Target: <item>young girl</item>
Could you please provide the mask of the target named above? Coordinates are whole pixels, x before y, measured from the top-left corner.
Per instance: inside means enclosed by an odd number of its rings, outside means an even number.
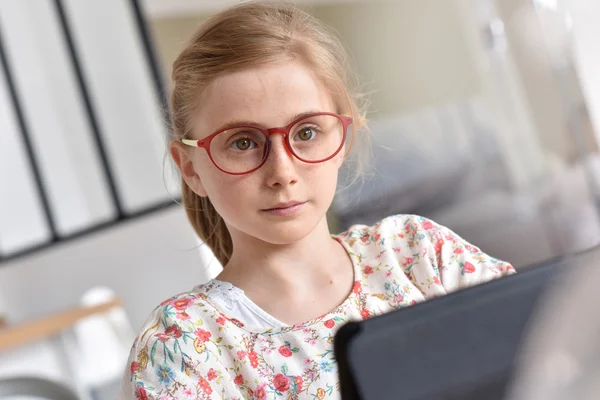
[[[170,152],[181,173],[184,204],[192,226],[225,268],[215,280],[165,301],[156,308],[134,342],[123,387],[123,399],[324,399],[339,398],[339,385],[333,347],[334,334],[347,321],[364,319],[514,272],[510,265],[491,258],[447,229],[423,217],[396,214],[372,226],[354,226],[340,234],[331,236],[325,216],[335,194],[339,168],[364,121],[350,88],[351,78],[346,69],[348,62],[340,42],[314,18],[288,4],[277,2],[253,2],[229,8],[206,21],[173,64],[171,105],[173,136]]]

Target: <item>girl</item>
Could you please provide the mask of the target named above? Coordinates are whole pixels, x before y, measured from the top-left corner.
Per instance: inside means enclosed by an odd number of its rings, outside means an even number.
[[[446,228],[424,218],[410,215],[391,216],[372,226],[354,226],[340,234],[331,236],[325,216],[335,194],[339,169],[354,137],[364,124],[346,67],[348,62],[340,42],[314,18],[288,4],[277,2],[250,2],[220,12],[204,24],[173,64],[171,104],[173,136],[169,152],[181,172],[183,199],[191,223],[202,240],[208,244],[225,269],[216,279],[165,301],[156,308],[134,342],[121,397],[129,399],[264,399],[330,399],[339,397],[337,370],[333,350],[334,334],[346,321],[364,319],[514,272],[510,265],[490,258]]]

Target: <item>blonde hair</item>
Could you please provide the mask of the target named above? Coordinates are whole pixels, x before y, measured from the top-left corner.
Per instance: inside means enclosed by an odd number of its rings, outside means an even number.
[[[213,16],[201,25],[193,37],[174,62],[172,74],[172,91],[170,99],[172,134],[174,140],[188,138],[192,127],[192,116],[201,105],[202,95],[210,84],[223,75],[232,72],[279,62],[287,58],[301,62],[310,68],[331,92],[339,112],[353,117],[353,121],[350,143],[354,141],[357,131],[364,126],[365,120],[359,101],[355,78],[348,69],[349,59],[340,41],[330,29],[309,14],[284,1],[253,1],[231,7]],[[229,260],[233,250],[231,237],[223,219],[216,211],[209,198],[198,196],[182,179],[182,199],[192,226],[198,235],[210,248],[224,267]]]

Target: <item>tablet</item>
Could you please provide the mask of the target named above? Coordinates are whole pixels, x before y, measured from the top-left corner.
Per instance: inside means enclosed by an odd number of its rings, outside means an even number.
[[[334,349],[339,369],[342,400],[381,400],[390,399],[415,400],[440,400],[503,399],[509,382],[520,343],[538,301],[559,275],[558,271],[569,262],[568,258],[549,262],[515,274],[360,322],[351,322],[342,327],[335,336]]]

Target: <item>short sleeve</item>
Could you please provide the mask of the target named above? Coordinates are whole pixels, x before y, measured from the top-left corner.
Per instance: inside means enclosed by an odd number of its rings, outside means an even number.
[[[467,242],[451,230],[423,217],[410,215],[391,217],[395,232],[392,233],[398,260],[404,271],[427,298],[451,292],[515,273],[514,269],[511,264],[501,261],[486,254],[477,247]]]
[[[180,312],[175,308],[189,300],[181,297],[167,300],[152,313],[132,346],[126,368],[119,399],[124,400],[138,400],[172,398],[210,399],[213,392],[212,386],[218,381],[209,382],[212,373],[219,382],[226,378],[215,368],[211,368],[206,347],[211,336],[210,332],[193,327],[199,323],[190,323],[186,318],[187,314]]]

